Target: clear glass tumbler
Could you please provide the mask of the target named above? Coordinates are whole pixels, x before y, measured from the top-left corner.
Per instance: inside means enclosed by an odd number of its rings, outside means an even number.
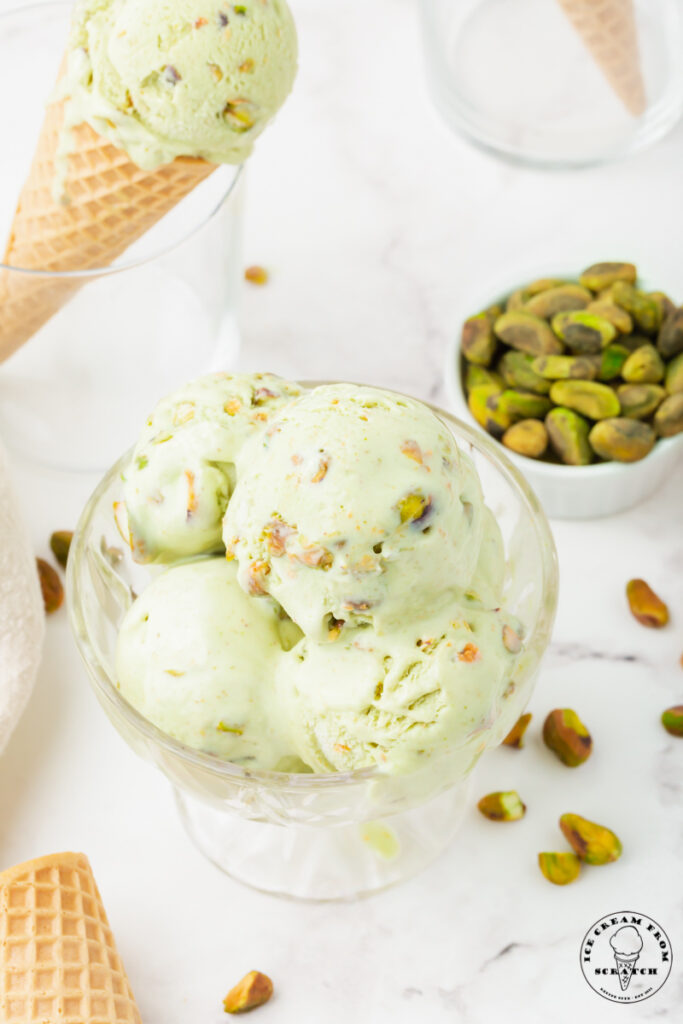
[[[104,470],[133,439],[157,396],[210,369],[230,369],[240,348],[236,312],[240,288],[243,176],[239,167],[220,167],[110,266],[60,274],[44,274],[40,270],[0,265],[0,273],[13,280],[45,276],[56,282],[77,281],[83,287],[27,342],[0,367],[0,435],[21,457],[67,470]],[[4,140],[0,166],[0,256],[3,250],[18,197],[32,158],[46,100],[55,84],[68,31],[71,4],[58,2],[28,6],[0,15],[0,94],[7,99],[0,106],[0,137]]]
[[[659,139],[675,124],[683,109],[683,4],[678,0],[437,0],[421,0],[426,71],[437,107],[452,127],[481,146],[510,159],[543,166],[587,166],[626,156]]]
[[[435,759],[419,772],[404,776],[388,776],[373,768],[327,775],[252,771],[186,747],[158,730],[129,705],[117,689],[114,665],[117,631],[127,609],[151,578],[149,569],[135,564],[116,530],[112,508],[122,497],[121,473],[130,457],[125,455],[104,477],[85,508],[72,545],[68,565],[67,593],[72,628],[96,695],[113,724],[138,754],[159,767],[171,781],[185,828],[202,853],[235,879],[264,891],[299,898],[324,900],[354,897],[393,885],[425,867],[447,846],[459,826],[466,804],[468,774],[482,751],[481,737],[472,734],[450,757]],[[500,742],[523,711],[535,683],[541,658],[549,641],[556,607],[558,581],[555,549],[545,516],[528,485],[493,441],[444,412],[435,410],[476,463],[487,503],[498,519],[504,538],[506,560],[505,603],[525,626],[525,647],[518,659],[495,726],[495,741]]]

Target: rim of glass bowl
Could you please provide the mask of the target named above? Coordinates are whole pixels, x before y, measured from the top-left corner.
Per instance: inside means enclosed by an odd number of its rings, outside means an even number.
[[[121,694],[90,641],[83,612],[82,567],[85,563],[86,539],[103,494],[128,465],[132,452],[131,448],[105,474],[88,500],[76,527],[67,565],[67,599],[70,623],[79,652],[100,695],[141,734],[185,762],[233,781],[249,785],[271,785],[280,788],[327,790],[369,780],[387,777],[376,766],[328,774],[280,772],[248,769],[218,757],[186,746],[160,730],[137,711]],[[542,592],[537,619],[527,638],[528,646],[544,651],[550,639],[557,604],[558,586],[558,565],[555,544],[547,519],[537,498],[522,474],[497,447],[495,443],[451,414],[429,403],[423,402],[446,424],[458,443],[465,444],[481,452],[518,495],[533,525],[541,553],[542,565]],[[301,381],[301,385],[308,388],[331,382]],[[400,392],[393,392],[404,397],[409,397]]]
[[[86,280],[108,276],[135,269],[155,261],[172,252],[187,242],[213,220],[230,199],[244,173],[244,164],[236,165],[216,165],[216,170],[231,167],[234,172],[230,181],[218,200],[214,202],[207,213],[196,223],[178,238],[144,256],[115,264],[75,270],[52,270],[14,266],[0,262],[0,270],[29,277]],[[68,15],[71,11],[74,3],[63,0],[47,0],[43,2],[14,7],[0,12],[0,39],[4,24],[12,18],[30,16],[46,10],[54,11],[61,9]]]

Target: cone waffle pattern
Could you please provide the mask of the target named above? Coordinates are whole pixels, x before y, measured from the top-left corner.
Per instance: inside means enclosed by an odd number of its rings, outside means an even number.
[[[623,992],[628,988],[636,964],[640,954],[628,957],[614,954],[616,964],[620,983]]]
[[[637,31],[633,5],[633,0],[559,0],[560,4],[613,89],[629,112],[637,117],[645,111],[647,103],[640,62]]]
[[[141,1024],[141,1019],[116,947],[88,860],[82,854],[64,853],[49,856],[20,865],[0,874],[0,1019],[3,1024]]]
[[[68,203],[55,202],[52,191],[57,177],[56,156],[63,119],[63,102],[49,104],[31,170],[21,193],[3,262],[9,266],[46,271],[67,271],[106,268],[214,170],[214,165],[198,159],[180,158],[154,171],[143,171],[126,154],[96,134],[86,123],[73,129],[64,190]],[[84,283],[82,279],[54,279],[0,270],[0,362],[33,335]]]

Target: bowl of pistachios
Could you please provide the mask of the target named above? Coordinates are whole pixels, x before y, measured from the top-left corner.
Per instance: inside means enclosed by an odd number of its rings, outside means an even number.
[[[535,489],[548,515],[557,518],[594,518],[624,510],[652,494],[674,471],[683,456],[683,309],[653,283],[640,279],[634,263],[604,262],[578,269],[543,270],[543,276],[521,275],[485,294],[466,311],[448,353],[446,380],[450,400],[457,413],[494,437]]]

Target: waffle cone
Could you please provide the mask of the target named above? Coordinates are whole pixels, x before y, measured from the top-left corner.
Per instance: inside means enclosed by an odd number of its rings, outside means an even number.
[[[621,988],[624,992],[629,986],[633,972],[640,955],[639,953],[628,955],[614,953],[614,957],[617,968]]]
[[[629,112],[635,116],[641,115],[646,109],[646,97],[640,62],[637,30],[632,0],[559,0],[560,5],[576,30],[612,88]]]
[[[6,1024],[141,1024],[141,1018],[115,944],[88,860],[83,854],[64,853],[51,855],[19,865],[0,874],[0,1020]]]
[[[181,158],[153,171],[142,171],[131,159],[84,123],[71,130],[72,140],[65,174],[58,177],[57,151],[64,117],[64,101],[56,100],[49,103],[29,174],[20,195],[3,261],[7,266],[45,272],[90,270],[108,266],[214,170],[214,165],[200,159]],[[55,278],[0,270],[0,361],[5,359],[36,332],[85,283],[82,278]],[[56,179],[63,182],[63,192],[69,202],[57,202],[52,194]]]

